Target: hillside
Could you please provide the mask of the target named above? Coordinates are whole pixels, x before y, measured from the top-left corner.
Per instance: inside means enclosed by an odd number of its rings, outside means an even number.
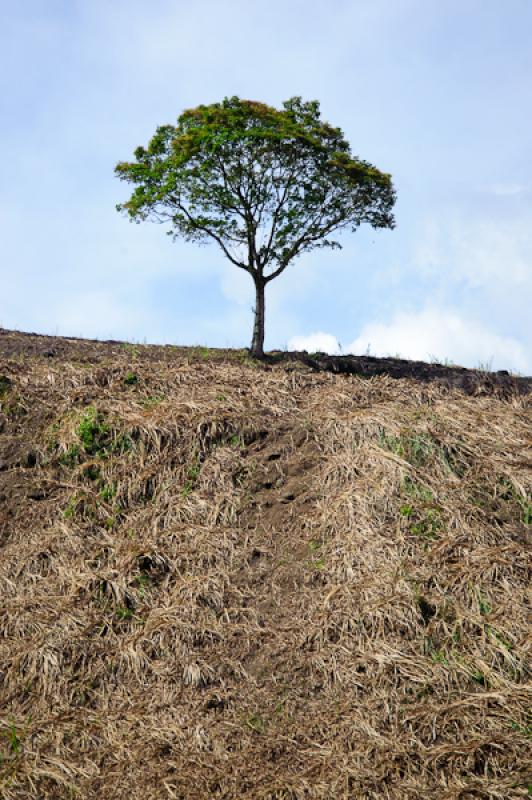
[[[530,379],[389,360],[277,354],[264,364],[251,361],[245,352],[103,343],[0,332],[0,795],[1,799],[275,800],[519,798],[530,792],[530,684],[527,669],[532,474],[530,468]]]

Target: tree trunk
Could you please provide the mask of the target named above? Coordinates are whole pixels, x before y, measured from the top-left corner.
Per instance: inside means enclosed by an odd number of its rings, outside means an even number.
[[[259,277],[255,281],[256,294],[255,315],[252,344],[251,345],[251,354],[256,357],[261,358],[264,354],[263,348],[264,344],[264,329],[265,307],[265,283]]]

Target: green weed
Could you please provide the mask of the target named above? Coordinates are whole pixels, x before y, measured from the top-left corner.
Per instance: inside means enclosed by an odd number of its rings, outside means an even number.
[[[438,533],[442,526],[442,522],[439,513],[436,509],[428,509],[418,520],[410,526],[410,531],[415,535],[423,538],[432,539],[438,538]]]
[[[156,395],[151,395],[141,401],[142,406],[147,410],[151,410],[156,407],[165,400],[165,395],[161,394],[154,394]]]
[[[430,652],[430,656],[433,663],[447,665],[449,664],[447,657],[444,651],[440,649],[441,650],[434,650]]]
[[[10,749],[13,754],[17,754],[21,749],[22,744],[20,736],[19,736],[14,722],[10,722],[8,725],[7,737],[8,739]]]
[[[72,518],[75,516],[80,500],[80,498],[75,494],[70,498],[66,507],[63,512],[63,516],[66,518]]]
[[[95,407],[90,406],[85,412],[77,428],[77,435],[82,445],[85,452],[89,455],[95,455],[105,450],[110,445],[110,429],[103,416]]]
[[[129,608],[122,606],[118,606],[115,611],[115,615],[117,619],[121,621],[128,620],[132,619],[134,615],[133,611]]]
[[[78,464],[80,459],[80,445],[74,444],[69,447],[67,451],[61,454],[59,458],[59,463],[67,467],[72,468]]]
[[[124,383],[129,386],[132,386],[137,384],[139,380],[137,375],[133,372],[129,371],[125,377],[124,379]]]
[[[186,478],[185,483],[182,490],[182,496],[187,497],[194,489],[196,485],[200,472],[200,464],[197,460],[195,463],[188,467],[186,474]]]
[[[262,734],[266,732],[267,725],[263,718],[258,714],[252,714],[245,720],[245,724],[252,730],[257,733]]]
[[[492,607],[490,603],[483,596],[479,591],[478,593],[478,600],[480,613],[484,616],[488,616],[492,611]]]
[[[510,720],[509,725],[511,729],[530,740],[532,740],[532,725],[524,724],[525,725],[520,724],[513,720]],[[530,786],[531,790],[532,790],[532,785]],[[532,794],[532,791],[528,792]]]
[[[380,446],[385,449],[395,454],[417,467],[421,467],[431,462],[438,454],[438,448],[432,437],[425,433],[415,433],[408,431],[401,432],[399,436],[392,435],[388,434],[383,430],[380,435]]]
[[[106,502],[108,502],[114,498],[116,494],[116,487],[113,485],[104,485],[100,490],[99,497]]]

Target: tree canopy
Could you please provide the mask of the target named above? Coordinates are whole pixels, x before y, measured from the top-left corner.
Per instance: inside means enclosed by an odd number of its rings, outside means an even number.
[[[232,97],[216,103],[183,111],[175,125],[161,125],[147,146],[135,149],[135,161],[118,163],[115,170],[117,176],[135,186],[130,199],[116,207],[135,221],[149,220],[170,224],[169,235],[196,242],[215,241],[232,264],[249,273],[255,282],[257,301],[252,352],[262,355],[264,333],[264,289],[267,283],[280,275],[296,257],[317,247],[340,247],[332,235],[344,227],[355,231],[362,222],[377,228],[394,228],[393,209],[395,194],[390,175],[353,155],[341,129],[322,121],[318,101],[305,102],[299,97],[288,99],[280,110],[259,102]]]

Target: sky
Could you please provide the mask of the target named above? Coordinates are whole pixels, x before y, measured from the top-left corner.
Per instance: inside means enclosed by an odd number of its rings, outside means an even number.
[[[131,159],[137,145],[146,145],[159,124],[174,123],[184,109],[236,95],[278,106],[291,95],[320,101],[323,118],[344,131],[354,154],[392,175],[397,194],[395,230],[374,230],[369,227],[341,235],[342,251],[320,250],[302,256],[266,289],[266,347],[391,355],[532,374],[532,2],[525,0],[293,0],[33,0],[0,0],[0,147],[3,154],[0,184],[0,327],[41,333],[188,345],[243,347],[250,344],[254,296],[251,278],[228,262],[216,246],[171,241],[159,224],[132,224],[114,208],[128,197],[128,186],[113,176],[116,162]]]

